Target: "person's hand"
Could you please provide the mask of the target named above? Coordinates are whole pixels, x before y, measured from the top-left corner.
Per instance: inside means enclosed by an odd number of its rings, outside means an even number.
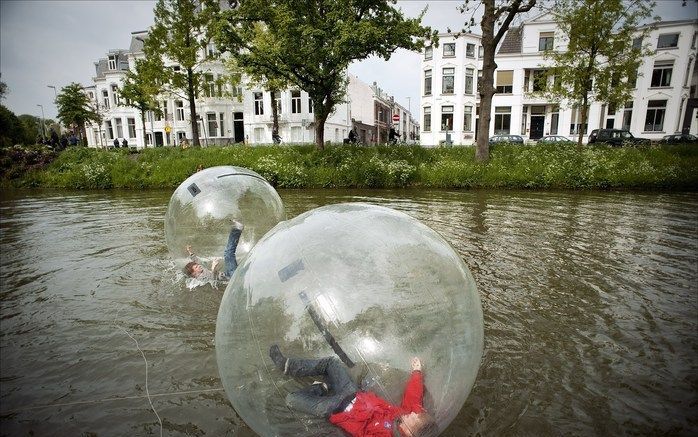
[[[418,356],[411,359],[411,367],[413,371],[420,371],[422,370],[422,366],[421,361]]]
[[[191,256],[193,253],[191,249],[191,245],[187,245],[186,248],[187,253]]]

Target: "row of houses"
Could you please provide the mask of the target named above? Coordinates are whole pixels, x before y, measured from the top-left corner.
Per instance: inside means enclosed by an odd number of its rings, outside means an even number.
[[[148,31],[132,32],[129,49],[110,50],[106,57],[96,62],[93,84],[84,88],[94,106],[102,116],[102,123],[90,125],[87,130],[88,145],[92,147],[111,147],[116,140],[120,145],[125,141],[130,147],[178,146],[190,143],[192,138],[191,120],[188,100],[174,95],[159,96],[160,111],[149,111],[143,124],[138,110],[128,105],[119,93],[128,70],[134,68],[136,59],[144,57],[143,43]],[[196,100],[198,131],[202,145],[255,144],[269,144],[273,142],[272,133],[273,120],[271,94],[243,77],[240,85],[232,85],[221,80],[226,74],[222,61],[202,63],[201,68],[206,78],[206,85]],[[353,128],[357,141],[367,144],[387,143],[392,128],[404,142],[416,142],[419,134],[418,123],[408,110],[374,83],[370,85],[349,74],[345,102],[338,105],[326,121],[324,136],[326,141],[340,143],[348,139]],[[278,113],[279,133],[284,143],[311,143],[315,141],[315,130],[313,104],[306,91],[291,88],[274,94]],[[165,68],[179,68],[176,64],[168,63]],[[216,51],[215,46],[209,45],[205,50]],[[207,54],[203,49],[200,57],[205,58]]]
[[[537,93],[543,85],[539,79],[551,62],[545,59],[546,50],[566,50],[557,24],[546,14],[509,29],[496,52],[495,93],[492,103],[492,121],[488,134],[519,134],[527,140],[536,140],[546,135],[559,135],[576,138],[580,131],[586,134],[597,128],[627,129],[635,136],[656,140],[673,133],[698,133],[698,73],[695,67],[698,27],[698,20],[660,22],[652,24],[646,40],[635,40],[635,44],[649,45],[654,52],[644,59],[639,69],[631,99],[621,107],[613,107],[597,102],[590,104],[588,123],[582,125],[579,108],[550,100]],[[441,34],[439,47],[426,47],[423,53],[420,116],[422,130],[420,136],[422,146],[440,145],[448,139],[457,144],[471,144],[476,140],[480,101],[477,88],[481,74],[483,52],[480,36],[472,34],[455,37],[451,34]]]

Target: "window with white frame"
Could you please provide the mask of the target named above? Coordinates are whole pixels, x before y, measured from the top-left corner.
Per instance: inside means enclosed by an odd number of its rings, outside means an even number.
[[[443,48],[443,57],[455,57],[455,43],[444,43]]]
[[[659,35],[657,45],[657,49],[661,49],[674,48],[678,47],[679,33],[671,33],[669,34],[663,34]]]
[[[218,53],[217,49],[214,43],[212,42],[211,42],[207,44],[207,49],[206,47],[208,57],[213,57],[217,55]]]
[[[429,69],[424,71],[424,95],[431,95],[432,93],[432,71],[433,70]]]
[[[578,134],[581,132],[586,135],[588,123],[581,124],[582,118],[581,108],[573,107],[572,110],[571,117],[570,134]]]
[[[291,113],[296,114],[301,113],[301,92],[298,90],[292,90],[291,93]]]
[[[548,51],[553,49],[554,43],[554,32],[541,32],[539,36],[539,51]]]
[[[254,129],[254,137],[255,143],[262,143],[264,138],[264,128],[258,127]]]
[[[424,124],[423,122],[425,132],[430,132],[431,130],[431,107],[424,107]]]
[[[472,106],[465,106],[464,109],[464,122],[463,126],[464,126],[463,130],[466,132],[472,132]]]
[[[106,90],[102,90],[102,95],[103,99],[102,104],[103,102],[103,108],[105,109],[109,109],[110,105],[109,96],[108,90],[104,89]]]
[[[116,55],[109,55],[108,60],[108,69],[111,70],[116,70],[117,64],[117,59]]]
[[[111,120],[107,120],[105,121],[107,134],[108,135],[108,139],[110,140],[114,139],[113,129]]]
[[[263,115],[264,113],[263,100],[263,93],[261,92],[254,92],[254,111],[255,115]]]
[[[477,78],[476,89],[478,93],[479,93],[481,89],[482,75],[482,70],[478,70],[477,73]]]
[[[281,96],[281,92],[277,91],[275,94],[274,104],[276,105],[277,114],[281,114],[282,112]]]
[[[217,118],[216,113],[207,113],[207,122],[208,136],[211,137],[217,137],[218,135],[218,129]]]
[[[466,46],[466,57],[471,58],[475,58],[475,44],[469,43],[467,43]]]
[[[118,87],[116,84],[112,84],[111,86],[112,100],[114,107],[118,106],[119,104],[119,94]]]
[[[674,64],[673,60],[668,60],[664,61],[656,61],[654,67],[651,80],[651,87],[669,87],[671,83],[671,78]]]
[[[168,102],[165,100],[163,101],[161,101],[161,109],[163,116],[164,120],[169,120]]]
[[[545,70],[532,70],[532,92],[540,92],[545,91],[546,87],[547,77]]]
[[[213,74],[208,74],[208,73],[204,75],[204,96],[207,97],[214,97],[215,95],[215,83]]]
[[[465,80],[465,84],[464,88],[465,94],[473,94],[474,76],[474,69],[472,68],[466,68]]]
[[[633,101],[629,101],[625,103],[623,111],[622,129],[629,130],[630,130],[632,118],[633,106]]]
[[[121,138],[124,136],[123,133],[123,127],[122,120],[121,118],[118,118],[114,119],[116,131],[116,138]]]
[[[136,136],[136,129],[135,118],[128,118],[127,120],[128,126],[129,138],[135,138]]]
[[[428,46],[426,47],[425,48],[424,55],[424,59],[427,60],[431,60],[433,57],[433,48],[432,46]]]
[[[482,45],[478,46],[478,58],[480,58],[480,59],[484,57],[484,49]]]
[[[224,122],[224,113],[219,113],[219,133],[221,137],[224,137],[225,135]]]
[[[642,36],[638,37],[633,38],[632,43],[632,49],[639,50],[642,48],[643,38]]]
[[[441,106],[441,131],[452,131],[453,127],[454,107],[451,105]]]
[[[495,135],[509,134],[511,125],[511,109],[510,105],[505,107],[495,107],[494,132]]]
[[[177,121],[183,121],[185,116],[183,101],[179,100],[174,101],[175,107],[175,116]]]
[[[496,92],[504,94],[511,94],[513,91],[513,70],[497,70],[496,81]]]
[[[552,109],[551,115],[551,119],[550,134],[553,135],[557,135],[558,133],[559,117],[559,106],[554,106]]]
[[[644,130],[647,132],[659,132],[663,131],[663,126],[666,110],[667,100],[650,100],[648,103]]]
[[[454,94],[454,80],[455,68],[451,67],[446,67],[442,69],[442,94]]]

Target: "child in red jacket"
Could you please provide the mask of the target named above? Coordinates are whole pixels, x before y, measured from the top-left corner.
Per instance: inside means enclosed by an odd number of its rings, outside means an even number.
[[[327,418],[333,424],[340,427],[354,437],[372,436],[389,437],[397,436],[410,437],[435,436],[438,432],[438,428],[433,417],[426,412],[421,404],[424,389],[420,358],[414,357],[411,364],[412,370],[400,406],[393,405],[371,392],[360,391],[357,385],[351,378],[345,366],[336,358],[309,359],[285,358],[276,344],[270,347],[270,357],[277,367],[286,374],[295,377],[322,376],[327,382],[317,382],[299,391],[287,394],[286,401],[290,407],[308,414]]]

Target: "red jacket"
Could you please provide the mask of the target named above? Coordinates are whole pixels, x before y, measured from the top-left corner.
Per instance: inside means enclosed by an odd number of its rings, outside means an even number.
[[[337,413],[330,416],[329,421],[333,424],[345,430],[353,437],[361,437],[370,436],[389,437],[393,436],[394,420],[399,416],[415,412],[419,413],[424,411],[422,404],[423,390],[423,377],[421,371],[413,371],[407,383],[400,408],[393,405],[371,392],[357,392],[354,404],[350,411]]]

